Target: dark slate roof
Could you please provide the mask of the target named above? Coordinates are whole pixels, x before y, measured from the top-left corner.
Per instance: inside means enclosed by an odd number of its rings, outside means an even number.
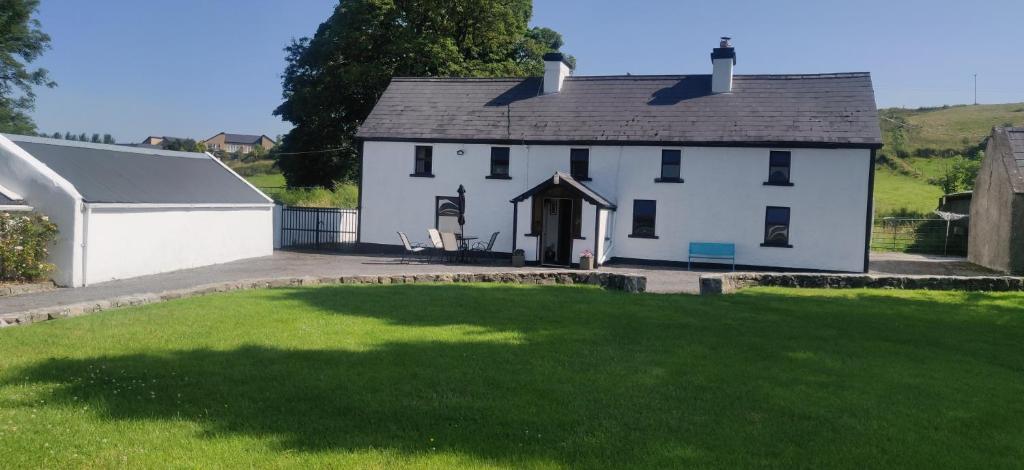
[[[258,143],[262,139],[263,135],[253,135],[235,134],[225,133],[225,143],[246,144],[254,144]]]
[[[1002,159],[1007,170],[1011,189],[1016,193],[1024,193],[1024,127],[1016,128],[996,128],[993,132],[993,144],[997,154],[996,157]]]
[[[537,193],[554,186],[563,186],[580,195],[583,199],[596,206],[607,209],[615,210],[616,206],[610,202],[605,198],[568,174],[561,172],[556,172],[552,177],[548,178],[536,186],[514,198],[509,202],[521,202],[528,199]]]
[[[394,78],[357,134],[365,140],[486,141],[541,143],[587,143],[723,145],[768,143],[868,147],[880,147],[882,143],[870,74],[861,73],[807,75],[735,75],[733,94],[711,94],[711,75],[568,77],[560,94],[540,95],[543,79]]]
[[[74,185],[86,202],[97,203],[204,204],[270,204],[268,200],[260,193],[206,154],[145,149],[111,145],[91,144],[24,136],[6,135],[10,140]]]

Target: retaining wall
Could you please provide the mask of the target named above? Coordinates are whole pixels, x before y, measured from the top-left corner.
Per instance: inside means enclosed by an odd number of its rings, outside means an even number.
[[[878,288],[932,290],[986,291],[1024,291],[1024,278],[1008,276],[911,276],[858,274],[770,273],[728,273],[717,275],[705,275],[700,278],[700,295],[732,293],[742,288],[760,286],[805,288]]]

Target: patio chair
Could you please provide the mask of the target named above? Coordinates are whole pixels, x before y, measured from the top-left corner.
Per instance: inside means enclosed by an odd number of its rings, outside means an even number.
[[[453,232],[441,232],[440,235],[443,247],[443,253],[447,258],[449,262],[454,262],[460,253],[460,246]]]
[[[500,232],[494,232],[486,243],[484,242],[479,242],[475,244],[471,251],[475,255],[479,256],[486,255],[493,261],[494,257],[493,249]]]
[[[407,236],[404,232],[399,231],[398,234],[402,242],[404,250],[401,260],[403,264],[407,263],[410,258],[423,254],[426,250],[426,248],[410,242]]]
[[[433,249],[429,251],[431,251],[430,256],[431,260],[435,254],[440,258],[443,257],[444,252],[444,248],[440,232],[436,228],[431,228],[427,230],[429,239]]]

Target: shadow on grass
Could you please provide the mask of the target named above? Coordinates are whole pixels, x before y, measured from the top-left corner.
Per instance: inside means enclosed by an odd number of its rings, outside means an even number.
[[[100,416],[113,420],[192,420],[203,424],[209,435],[238,434],[271,438],[281,449],[301,451],[391,449],[410,455],[449,450],[496,462],[550,461],[581,467],[720,465],[843,460],[893,463],[891,452],[877,452],[888,441],[908,463],[947,458],[951,448],[967,463],[1000,442],[963,446],[950,442],[946,427],[962,433],[973,429],[982,416],[989,440],[995,430],[1013,428],[1022,416],[1020,406],[1004,406],[1023,385],[1012,367],[1021,365],[1019,321],[1008,333],[994,323],[973,321],[945,302],[896,298],[867,293],[849,298],[793,297],[773,292],[754,292],[711,299],[685,296],[629,295],[586,288],[437,285],[335,287],[267,291],[266,298],[313,307],[311,315],[363,316],[410,328],[471,324],[495,331],[516,331],[524,340],[518,344],[481,341],[456,342],[396,336],[362,352],[313,345],[304,351],[261,346],[43,361],[11,374],[13,382],[58,384],[46,397],[35,397],[20,405],[92,403]],[[951,331],[949,322],[929,322],[925,314],[959,319],[961,328]],[[332,334],[379,334],[341,327]],[[991,393],[992,400],[964,400],[978,393]],[[962,412],[952,417],[941,411],[955,408]],[[237,294],[234,303],[252,298]]]

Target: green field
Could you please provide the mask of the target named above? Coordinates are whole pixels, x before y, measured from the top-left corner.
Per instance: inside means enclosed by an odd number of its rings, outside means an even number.
[[[925,215],[930,214],[938,207],[938,198],[944,194],[940,187],[926,183],[924,180],[900,174],[884,168],[876,169],[874,195],[876,218],[898,215]]]
[[[245,178],[252,184],[258,187],[265,188],[276,188],[285,186],[286,182],[283,174],[276,173],[274,174],[264,174],[249,176]]]
[[[1024,103],[1011,103],[1007,104],[976,105],[964,105],[941,108],[911,109],[890,108],[879,110],[884,115],[888,110],[907,119],[909,125],[906,148],[912,154],[918,148],[949,149],[958,149],[979,143],[990,134],[992,127],[1008,124],[1024,127]],[[881,120],[883,130],[891,127],[893,123]],[[886,146],[892,149],[892,143],[887,134]]]
[[[227,293],[0,330],[0,466],[11,468],[89,467],[299,468],[1014,468],[1024,460],[1024,293],[992,294],[924,291],[752,289],[730,296],[632,295],[588,286],[449,285],[333,286]]]

